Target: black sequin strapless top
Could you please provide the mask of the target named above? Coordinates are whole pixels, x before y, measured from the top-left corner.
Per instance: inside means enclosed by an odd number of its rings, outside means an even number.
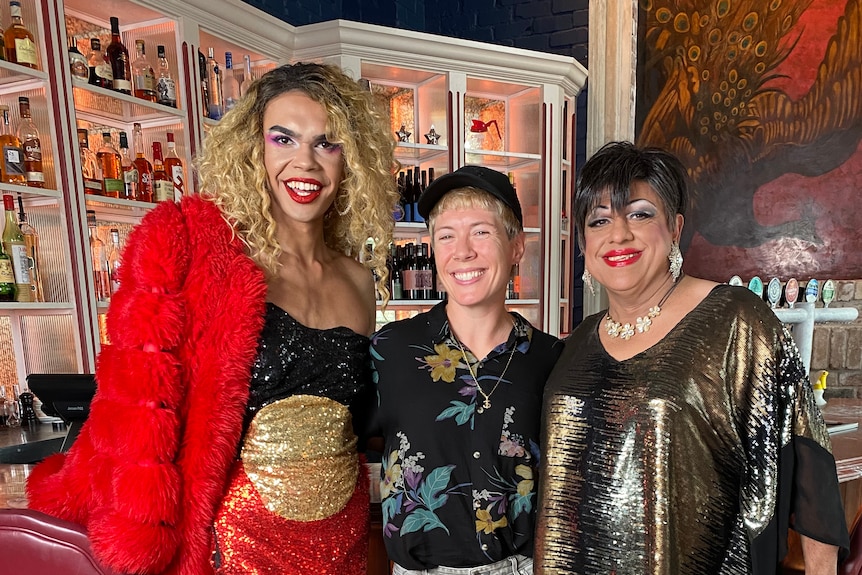
[[[303,394],[325,397],[353,408],[359,399],[368,395],[371,385],[370,369],[368,358],[370,341],[366,336],[358,334],[347,327],[339,327],[322,330],[306,327],[273,303],[267,303],[265,323],[259,339],[258,354],[252,369],[249,398],[246,417],[247,426],[259,409],[278,400],[289,396]]]

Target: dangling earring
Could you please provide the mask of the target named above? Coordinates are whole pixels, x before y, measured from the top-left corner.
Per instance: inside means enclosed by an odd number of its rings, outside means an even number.
[[[670,263],[669,268],[674,282],[676,282],[680,276],[682,270],[683,258],[678,243],[674,241],[672,244],[668,257]]]
[[[595,289],[593,285],[591,274],[586,268],[583,273],[582,278],[584,284],[592,295],[595,296]]]

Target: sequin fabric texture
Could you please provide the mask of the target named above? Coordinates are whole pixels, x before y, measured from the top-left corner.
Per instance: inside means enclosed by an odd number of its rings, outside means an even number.
[[[230,486],[215,520],[213,562],[217,573],[354,575],[364,574],[367,561],[368,513],[368,478],[356,455],[356,439],[349,407],[371,391],[368,352],[369,339],[344,327],[322,330],[305,327],[277,306],[268,303],[265,327],[261,334],[257,359],[253,367],[247,422],[240,456],[231,473]]]
[[[792,466],[779,470],[790,441],[800,436],[819,453],[816,462],[823,485],[807,485],[827,507],[842,509],[836,483],[825,480],[835,471],[826,430],[792,341],[769,308],[745,289],[719,286],[656,345],[629,359],[619,362],[606,353],[598,337],[601,313],[586,319],[570,338],[546,388],[540,495],[535,572],[546,574],[741,574],[775,572],[777,529],[774,520],[780,509],[779,477],[792,476]],[[765,572],[754,567],[752,553],[773,563]],[[840,528],[823,536],[840,538]]]

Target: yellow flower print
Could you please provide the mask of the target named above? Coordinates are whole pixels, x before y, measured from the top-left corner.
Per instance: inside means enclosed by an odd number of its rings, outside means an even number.
[[[476,524],[476,531],[478,532],[482,531],[486,534],[491,534],[498,528],[507,526],[508,522],[505,516],[496,521],[493,520],[490,510],[493,504],[486,509],[478,509],[476,512],[477,519]]]
[[[437,344],[435,347],[436,355],[429,355],[424,357],[425,362],[431,367],[431,375],[434,382],[441,380],[450,383],[454,381],[456,368],[461,358],[461,354],[460,350],[451,349],[444,344]]]
[[[517,491],[520,496],[524,497],[530,495],[533,491],[534,487],[533,474],[533,469],[525,465],[521,464],[516,466],[515,471],[518,476],[524,478],[524,479],[517,484]]]
[[[384,478],[380,481],[380,491],[382,500],[388,497],[393,493],[396,492],[396,483],[400,481],[402,474],[402,468],[400,464],[396,463],[398,456],[398,451],[393,451],[390,455],[388,464],[385,470]]]

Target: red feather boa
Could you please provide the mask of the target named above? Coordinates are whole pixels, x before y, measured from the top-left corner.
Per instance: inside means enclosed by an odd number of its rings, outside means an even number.
[[[199,575],[213,572],[209,562],[212,522],[226,486],[227,476],[240,439],[251,369],[264,316],[266,289],[264,274],[247,255],[214,203],[199,197],[187,197],[180,204],[164,203],[153,209],[133,231],[123,255],[121,285],[110,306],[107,324],[112,345],[103,347],[96,367],[97,392],[87,421],[69,454],[52,456],[35,468],[26,486],[31,508],[86,525],[96,554],[106,565],[125,573]]]

